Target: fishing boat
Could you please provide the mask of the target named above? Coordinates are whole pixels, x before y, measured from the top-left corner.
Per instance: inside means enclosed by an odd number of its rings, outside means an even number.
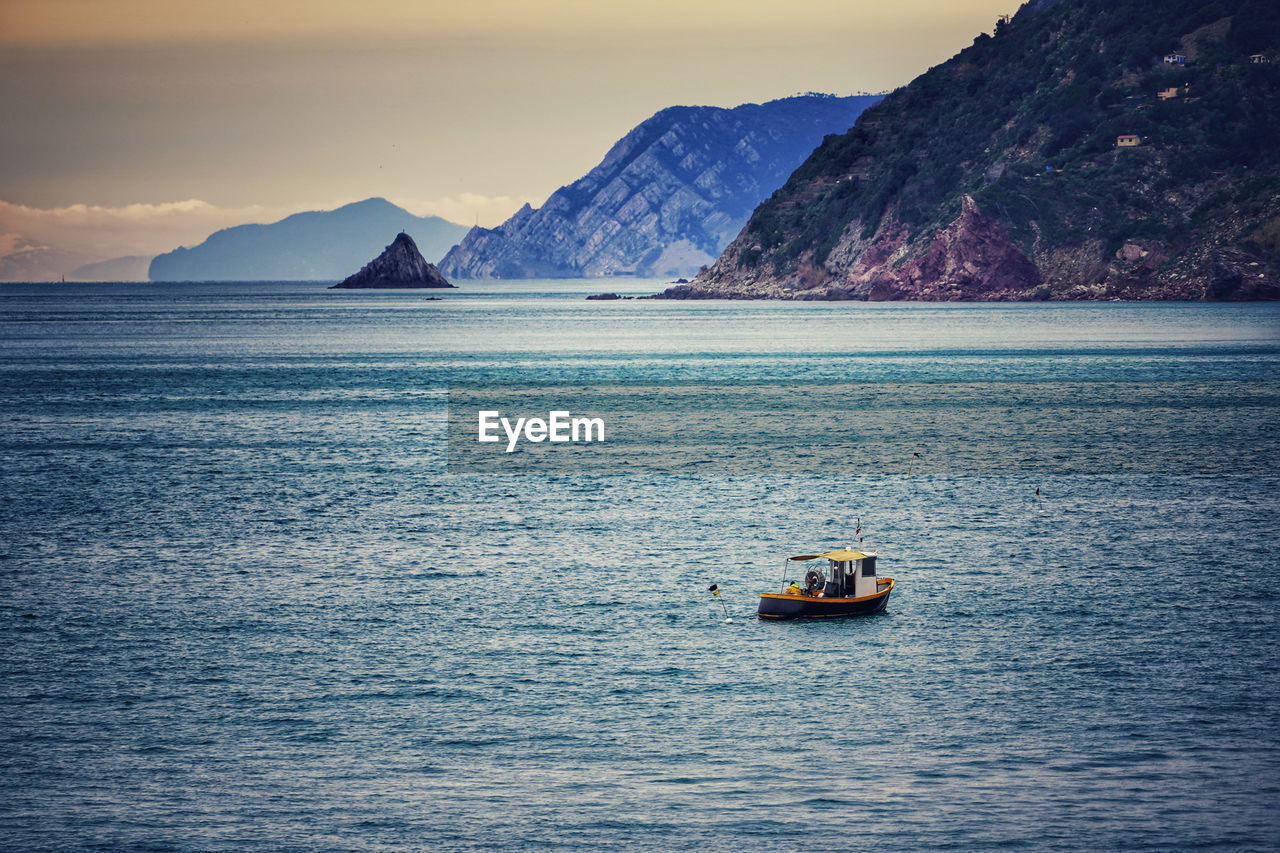
[[[803,563],[825,559],[828,563],[826,572],[816,565],[805,572],[803,587],[799,583],[784,581],[783,593],[761,593],[758,614],[761,619],[790,619],[823,618],[870,615],[884,611],[894,586],[893,577],[877,577],[876,568],[877,554],[847,549],[789,557],[784,566],[789,570],[793,563]]]

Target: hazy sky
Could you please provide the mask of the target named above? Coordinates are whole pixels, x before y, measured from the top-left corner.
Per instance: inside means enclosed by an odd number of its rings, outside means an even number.
[[[581,176],[629,129],[661,108],[676,104],[738,105],[814,90],[839,94],[892,89],[959,50],[1018,4],[1012,0],[876,0],[734,0],[475,0],[443,2],[294,0],[0,0],[0,256],[20,245],[48,245],[93,260],[121,254],[149,254],[201,240],[214,228],[381,195],[420,214],[435,213],[465,224],[497,224],[526,200],[537,206],[557,187]]]

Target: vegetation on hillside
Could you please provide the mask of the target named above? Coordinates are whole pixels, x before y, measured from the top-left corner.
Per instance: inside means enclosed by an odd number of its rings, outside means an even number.
[[[828,138],[760,209],[703,283],[766,278],[793,290],[814,286],[815,280],[838,281],[849,254],[831,255],[839,242],[872,242],[890,226],[909,230],[907,257],[958,216],[964,195],[1004,228],[1045,276],[1037,296],[1185,296],[1192,291],[1169,284],[1182,279],[1205,290],[1224,252],[1257,255],[1252,263],[1277,264],[1280,202],[1280,4],[1258,0],[1067,0],[1038,13],[1028,8],[866,112],[850,132]],[[1137,146],[1119,147],[1117,139],[1138,136]],[[1164,62],[1173,53],[1185,57],[1181,65]]]

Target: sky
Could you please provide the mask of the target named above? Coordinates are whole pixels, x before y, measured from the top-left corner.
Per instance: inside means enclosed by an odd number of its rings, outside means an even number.
[[[126,255],[150,255],[199,242],[215,229],[382,196],[419,215],[435,214],[463,224],[497,225],[527,201],[537,208],[554,190],[586,174],[627,131],[660,109],[677,104],[732,106],[814,91],[843,95],[892,90],[963,48],[1017,5],[1016,0],[733,0],[366,0],[360,3],[320,0],[0,0],[0,278],[54,276],[82,263]]]

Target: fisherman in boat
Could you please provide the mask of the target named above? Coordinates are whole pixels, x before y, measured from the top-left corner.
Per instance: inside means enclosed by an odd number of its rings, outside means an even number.
[[[786,594],[793,595],[800,595],[802,591],[801,587],[794,581],[792,581],[785,591]]]

